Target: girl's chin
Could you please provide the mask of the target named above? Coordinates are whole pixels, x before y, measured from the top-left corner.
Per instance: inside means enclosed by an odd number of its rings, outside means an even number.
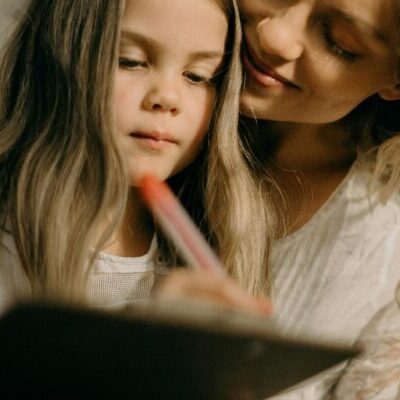
[[[129,181],[129,186],[132,188],[136,188],[140,187],[143,177],[150,174],[158,178],[159,180],[164,181],[168,179],[170,175],[161,173],[159,171],[149,170],[145,170],[143,171],[130,176]]]

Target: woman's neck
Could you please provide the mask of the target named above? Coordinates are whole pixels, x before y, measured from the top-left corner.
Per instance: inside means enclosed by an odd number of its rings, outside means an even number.
[[[297,170],[303,174],[310,175],[317,174],[324,170],[331,170],[347,168],[354,160],[356,156],[356,146],[351,129],[343,124],[339,123],[325,124],[305,124],[281,122],[277,122],[257,121],[258,128],[256,133],[257,141],[264,150],[265,157],[265,161],[271,161],[276,165],[285,170]]]
[[[154,233],[154,228],[152,218],[150,214],[147,210],[136,188],[131,188],[125,211],[121,222],[113,234],[108,244],[103,250],[104,252],[115,255],[125,257],[137,257],[146,254],[149,249]]]
[[[307,223],[327,200],[342,181],[348,172],[357,155],[357,146],[350,128],[342,123],[321,125],[258,121],[249,126],[257,126],[256,131],[252,131],[256,137],[256,146],[259,156],[273,176],[280,190],[284,195],[287,208],[283,213],[287,218],[286,223],[289,233],[297,230]]]

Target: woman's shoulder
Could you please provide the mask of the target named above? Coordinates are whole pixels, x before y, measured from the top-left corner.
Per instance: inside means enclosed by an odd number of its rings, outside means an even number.
[[[388,196],[384,198],[382,195],[382,184],[380,180],[375,177],[375,170],[376,164],[374,158],[366,157],[360,157],[355,166],[351,177],[345,191],[343,202],[346,207],[346,231],[349,232],[353,231],[362,233],[364,237],[367,232],[375,233],[382,230],[388,235],[392,229],[392,235],[399,234],[395,232],[400,228],[400,191],[394,191]]]
[[[327,241],[336,240],[342,236],[349,237],[368,236],[368,232],[372,234],[382,230],[386,235],[391,228],[400,227],[400,193],[393,192],[386,200],[380,196],[379,183],[374,179],[375,161],[372,157],[360,155],[354,163],[341,183],[317,212],[303,227],[276,242],[278,249],[290,247],[298,243],[302,246],[315,246],[316,241],[321,240]],[[391,235],[395,234],[394,230]]]

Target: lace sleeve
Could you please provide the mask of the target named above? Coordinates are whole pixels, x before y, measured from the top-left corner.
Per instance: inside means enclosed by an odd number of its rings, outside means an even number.
[[[362,332],[359,338],[358,343],[364,348],[364,352],[350,363],[339,380],[333,395],[333,400],[400,400],[400,309],[394,300],[378,312]]]

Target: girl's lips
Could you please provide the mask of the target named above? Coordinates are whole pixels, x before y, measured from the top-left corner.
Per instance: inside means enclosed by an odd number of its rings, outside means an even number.
[[[294,88],[300,91],[300,87],[288,80],[283,77],[277,73],[271,68],[260,61],[254,54],[250,49],[245,49],[247,50],[244,56],[243,63],[246,69],[256,82],[262,86],[269,88]]]
[[[155,141],[165,141],[173,143],[177,143],[177,142],[173,136],[167,132],[152,131],[150,132],[138,131],[130,134],[130,136],[138,138],[144,138],[151,139]]]
[[[171,145],[177,144],[177,142],[171,135],[167,133],[155,132],[132,132],[130,136],[146,147],[153,150],[160,150],[165,148]]]

